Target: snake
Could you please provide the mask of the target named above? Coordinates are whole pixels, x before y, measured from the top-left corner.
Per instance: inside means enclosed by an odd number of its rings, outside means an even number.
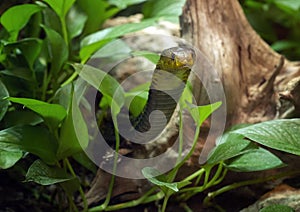
[[[195,51],[189,47],[184,46],[182,47],[174,47],[163,50],[157,63],[153,73],[148,95],[148,99],[141,113],[136,117],[131,119],[131,122],[135,130],[140,133],[140,136],[135,136],[137,140],[144,139],[148,140],[155,138],[162,132],[166,125],[170,120],[174,112],[178,102],[182,94],[194,63],[195,57]],[[158,113],[152,113],[155,111],[161,111]],[[144,133],[151,131],[149,135]]]

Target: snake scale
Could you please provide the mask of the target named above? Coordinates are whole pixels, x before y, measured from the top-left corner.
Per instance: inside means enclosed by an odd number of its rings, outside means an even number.
[[[153,74],[148,96],[148,100],[143,110],[139,116],[131,120],[135,130],[143,134],[143,136],[136,136],[138,140],[143,139],[149,140],[154,138],[160,134],[170,120],[172,115],[181,96],[195,60],[195,53],[193,49],[186,47],[173,47],[162,51],[162,52]],[[151,129],[149,136],[144,133],[147,132]],[[158,113],[152,113],[155,111],[161,111]]]

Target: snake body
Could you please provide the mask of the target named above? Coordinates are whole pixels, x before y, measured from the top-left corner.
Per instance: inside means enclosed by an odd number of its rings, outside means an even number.
[[[148,100],[141,114],[132,121],[135,130],[141,133],[147,132],[151,129],[150,137],[146,135],[147,139],[152,139],[161,133],[165,126],[169,121],[181,96],[194,63],[195,53],[192,49],[185,47],[174,47],[165,50],[162,52],[153,74],[148,96]],[[160,113],[152,113],[155,111],[160,111]]]

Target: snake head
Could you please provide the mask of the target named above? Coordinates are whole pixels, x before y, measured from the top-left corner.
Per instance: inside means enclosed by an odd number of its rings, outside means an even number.
[[[186,47],[174,47],[167,49],[162,52],[159,60],[157,66],[158,68],[169,72],[186,71],[191,69],[194,63],[195,57],[195,53],[193,49]]]

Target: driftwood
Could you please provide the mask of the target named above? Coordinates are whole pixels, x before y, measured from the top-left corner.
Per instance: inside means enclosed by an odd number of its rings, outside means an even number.
[[[279,54],[272,50],[268,44],[263,40],[259,36],[252,28],[248,22],[238,1],[234,0],[187,0],[181,20],[181,27],[182,37],[190,43],[201,50],[204,54],[211,62],[221,78],[225,91],[227,103],[227,126],[239,123],[253,123],[272,119],[276,118],[278,101],[279,97],[278,92],[284,90],[289,81],[300,75],[300,63],[289,61]],[[196,84],[194,90],[201,90],[201,84]]]

